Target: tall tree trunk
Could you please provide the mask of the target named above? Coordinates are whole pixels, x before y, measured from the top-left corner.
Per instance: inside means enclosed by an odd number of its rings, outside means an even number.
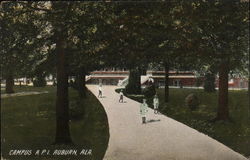
[[[248,101],[249,105],[248,103],[249,108],[248,113],[250,119],[250,53],[248,53]]]
[[[249,102],[248,106],[249,104],[249,109],[248,114],[249,112],[249,119],[250,117],[250,52],[248,55],[248,104]]]
[[[164,86],[165,90],[165,102],[169,102],[169,65],[166,61],[164,65],[165,71],[165,88]]]
[[[56,75],[53,75],[52,78],[53,82],[53,86],[56,86]]]
[[[63,37],[59,36],[56,44],[57,50],[57,57],[56,55],[57,61],[57,88],[56,109],[56,131],[55,144],[67,144],[72,143],[71,136],[70,138],[69,123],[69,111],[68,90],[68,79],[67,64],[66,60],[67,60],[65,52],[65,47],[66,43]]]
[[[140,70],[137,66],[136,68],[130,69],[129,73],[129,77],[128,84],[126,87],[126,92],[129,94],[141,94],[141,77]]]
[[[84,71],[82,77],[83,81],[83,85],[82,83],[83,87],[83,97],[86,97],[86,88],[87,90],[86,85],[86,73]]]
[[[9,93],[14,93],[14,88],[13,90],[14,83],[14,79],[12,74],[8,74],[6,78],[6,93],[11,94]]]
[[[228,62],[222,62],[219,67],[219,92],[218,105],[218,109],[217,116],[216,120],[228,120],[229,118],[228,98],[228,82],[229,66]]]
[[[1,97],[2,93],[1,86],[0,84],[0,109],[2,104],[1,101],[1,99],[2,95]],[[1,76],[0,83],[1,85],[2,83],[2,78]]]
[[[85,77],[86,79],[86,73],[84,67],[80,67],[82,68],[79,68],[78,73],[77,71],[76,75],[77,73],[76,78],[74,85],[76,87],[72,87],[75,88],[78,92],[80,97],[85,98],[86,96],[86,82]]]
[[[86,85],[86,72],[84,67],[82,67],[81,70],[81,74],[82,84],[81,82],[82,90],[82,97],[84,97],[85,99],[86,95],[86,88],[87,90]]]
[[[77,89],[79,93],[79,96],[84,98],[85,96],[86,98],[86,93],[85,78],[85,73],[79,73],[76,77],[76,81]]]
[[[215,92],[216,91],[215,86],[215,74],[213,73],[207,73],[205,74],[204,87],[204,91],[207,92]]]

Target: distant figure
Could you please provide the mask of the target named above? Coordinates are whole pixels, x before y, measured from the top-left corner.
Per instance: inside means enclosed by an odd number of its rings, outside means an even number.
[[[124,95],[122,89],[119,94],[120,94],[119,102],[123,103],[123,97]]]
[[[145,124],[146,122],[146,114],[148,111],[148,106],[146,102],[146,99],[143,99],[143,102],[140,106],[140,112],[142,119],[142,124]]]
[[[157,95],[155,95],[153,100],[154,112],[156,115],[159,111],[158,112],[159,107],[159,99]]]
[[[102,98],[102,84],[99,84],[98,91],[98,99],[99,97]]]

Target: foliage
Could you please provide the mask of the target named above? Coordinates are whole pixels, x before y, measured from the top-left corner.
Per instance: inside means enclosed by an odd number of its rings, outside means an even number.
[[[42,60],[43,57],[40,51],[41,47],[40,39],[36,37],[43,31],[43,28],[39,28],[40,24],[36,23],[36,20],[40,15],[34,12],[29,12],[21,5],[19,3],[3,2],[1,4],[0,15],[1,27],[0,31],[1,39],[3,39],[3,43],[1,43],[1,62],[2,76],[4,77],[10,74],[16,77],[26,76],[29,72],[30,68],[35,67],[37,62]]]
[[[1,2],[1,8],[0,16],[1,26],[0,35],[2,40],[0,56],[1,58],[1,78],[10,75],[15,78],[26,76],[34,76],[37,70],[45,73],[45,75],[63,70],[64,75],[78,75],[82,73],[86,74],[90,71],[107,66],[120,67],[125,67],[130,69],[131,73],[130,83],[126,89],[128,93],[140,93],[140,71],[134,71],[132,70],[146,69],[150,63],[159,64],[167,63],[171,69],[182,70],[197,70],[203,66],[207,66],[211,64],[216,68],[225,61],[229,64],[230,70],[239,71],[245,70],[249,48],[248,41],[249,43],[249,13],[248,8],[249,2],[243,2],[239,0],[227,2],[222,0],[212,1],[203,0],[195,1],[181,1],[161,2],[108,3],[70,2],[56,2],[50,1],[44,2]],[[57,62],[59,55],[62,55],[61,48],[65,53],[65,57],[60,57],[66,61],[62,61],[66,68],[55,70],[55,66]],[[65,43],[57,43],[60,39]],[[60,100],[64,100],[68,97],[64,97]]]
[[[248,8],[248,3],[244,2],[236,1],[231,1],[228,3],[224,1],[216,1],[212,2],[198,2],[194,4],[197,8],[193,12],[192,18],[196,21],[197,26],[194,26],[197,34],[198,41],[193,41],[197,45],[193,44],[192,45],[199,53],[196,55],[201,58],[203,62],[209,64],[213,63],[219,65],[222,60],[226,60],[230,61],[230,68],[231,70],[242,66],[242,62],[246,54],[248,44],[246,35],[248,32]],[[206,9],[204,13],[205,7]]]
[[[154,85],[149,85],[151,86],[148,86],[142,90],[142,94],[147,98],[151,98],[156,94],[156,90]]]

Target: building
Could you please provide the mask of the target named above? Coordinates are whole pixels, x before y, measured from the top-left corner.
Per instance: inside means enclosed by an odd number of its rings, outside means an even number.
[[[105,85],[124,85],[128,79],[129,73],[129,71],[123,70],[118,71],[114,70],[104,70],[100,71],[95,71],[91,72],[89,76],[86,77],[87,84],[97,84],[101,83]],[[182,72],[170,71],[169,74],[169,85],[172,86],[182,86],[180,85],[187,86],[194,86],[196,82],[196,77],[194,73],[189,71]],[[142,75],[141,78],[141,83],[142,85],[146,85],[150,80],[153,80],[156,85],[160,87],[164,86],[165,76],[165,72],[163,71],[147,71],[146,75]]]
[[[105,85],[113,85],[124,86],[128,83],[129,71],[125,69],[120,69],[118,70],[113,68],[111,69],[105,69],[98,71],[94,71],[89,74],[91,75],[86,76],[86,83],[89,84],[97,84],[101,83]],[[204,78],[205,77],[197,77],[195,73],[191,71],[170,71],[169,74],[169,86],[182,87],[196,87],[198,79],[201,81],[199,86],[203,86]],[[157,87],[164,87],[165,81],[165,71],[146,71],[146,75],[142,75],[141,78],[141,82],[142,86],[144,86],[148,84],[151,79]],[[246,78],[242,78],[238,77],[239,78],[233,78],[229,80],[229,88],[248,88],[248,81]],[[219,85],[219,80],[217,75],[216,77],[216,81],[215,82],[217,88]]]
[[[118,85],[118,83],[127,78],[128,78],[129,72],[130,71],[93,71],[95,72],[91,72],[89,76],[86,77],[86,83],[89,84],[97,84],[101,83],[105,85]]]

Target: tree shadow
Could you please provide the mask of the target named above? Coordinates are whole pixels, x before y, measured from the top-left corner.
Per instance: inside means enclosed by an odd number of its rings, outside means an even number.
[[[122,101],[124,102],[118,102],[121,103],[127,103],[127,101]]]
[[[154,112],[155,115],[162,115],[162,113],[160,112]]]
[[[150,123],[162,121],[160,119],[154,120],[156,119],[151,119],[146,121],[148,122],[146,123]]]

